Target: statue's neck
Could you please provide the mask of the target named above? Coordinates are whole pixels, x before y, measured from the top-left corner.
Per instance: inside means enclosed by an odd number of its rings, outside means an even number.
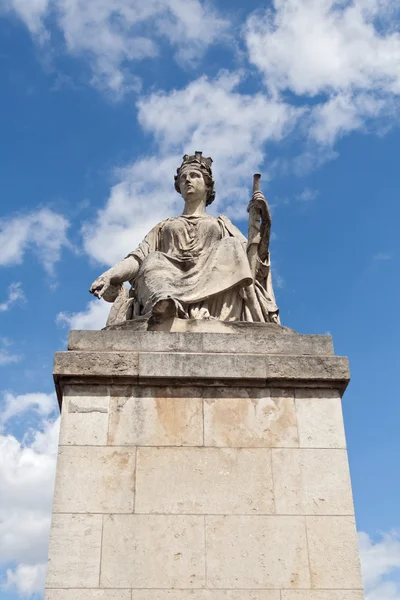
[[[185,201],[185,205],[182,214],[188,216],[201,216],[206,215],[206,211],[205,207],[206,201],[204,198],[196,199],[194,198],[189,201]]]

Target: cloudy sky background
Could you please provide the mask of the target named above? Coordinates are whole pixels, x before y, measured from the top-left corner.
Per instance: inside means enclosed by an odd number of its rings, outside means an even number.
[[[396,0],[276,0],[275,4],[252,0],[213,0],[0,0],[0,180],[1,184],[0,255],[0,598],[42,598],[58,430],[57,410],[51,375],[53,351],[64,349],[68,328],[102,328],[110,305],[90,298],[86,289],[103,269],[124,257],[159,219],[179,212],[183,203],[173,188],[173,176],[183,154],[200,150],[214,158],[217,195],[211,214],[224,212],[246,232],[246,210],[253,174],[258,169],[273,212],[272,250],[275,286],[283,324],[303,333],[332,333],[337,354],[349,355],[353,379],[345,395],[344,410],[367,600],[400,600],[400,531],[398,345],[399,334],[399,183],[400,11]]]

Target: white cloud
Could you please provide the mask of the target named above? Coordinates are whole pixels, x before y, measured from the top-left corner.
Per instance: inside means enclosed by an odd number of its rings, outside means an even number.
[[[46,40],[48,36],[44,24],[43,20],[49,6],[51,0],[0,0],[0,11],[9,12],[14,12],[25,24],[32,33],[39,37],[41,41]]]
[[[395,31],[396,15],[392,0],[354,0],[344,3],[333,0],[275,0],[274,9],[251,14],[246,27],[246,38],[250,61],[263,73],[268,89],[277,95],[284,90],[291,90],[306,102],[308,97],[323,95],[319,104],[310,110],[309,135],[318,142],[332,144],[336,137],[351,131],[364,128],[370,119],[395,116],[400,92],[400,33]]]
[[[0,588],[12,590],[26,596],[43,591],[48,549],[48,540],[51,518],[51,511],[58,439],[59,419],[54,421],[48,416],[54,408],[54,394],[28,394],[20,396],[14,396],[10,394],[7,399],[5,413],[1,414],[2,423],[12,424],[12,418],[23,411],[26,416],[34,409],[42,416],[38,430],[26,430],[22,441],[10,434],[0,434],[0,488],[2,492],[0,496],[0,565],[7,569],[5,578],[0,582]]]
[[[319,194],[319,191],[315,189],[310,188],[306,187],[301,193],[297,195],[296,199],[303,203],[307,203],[311,202],[317,198]]]
[[[359,544],[364,584],[366,596],[366,600],[400,600],[400,585],[395,579],[391,582],[391,576],[397,575],[397,581],[400,573],[400,535],[396,532],[383,533],[378,540],[373,540],[366,532],[359,532]]]
[[[10,341],[6,338],[0,336],[0,366],[18,363],[23,357],[19,355],[14,353],[9,349],[12,345]]]
[[[10,364],[14,364],[20,362],[21,358],[19,355],[14,354],[3,348],[0,348],[0,366],[8,365]]]
[[[96,299],[90,301],[87,305],[86,309],[83,311],[75,313],[66,313],[62,312],[58,314],[56,319],[58,323],[67,325],[70,329],[81,330],[87,329],[94,330],[98,330],[105,327],[107,319],[111,306],[111,304],[101,300]]]
[[[391,93],[400,93],[400,35],[388,26],[388,20],[395,14],[392,0],[354,0],[344,3],[333,0],[274,0],[274,11],[266,11],[265,15],[255,14],[249,18],[246,35],[250,59],[265,75],[268,86],[280,90],[289,89],[299,95],[316,95],[333,91],[358,89],[362,90],[381,89]]]
[[[10,420],[25,413],[30,410],[33,411],[41,417],[47,417],[54,411],[57,405],[55,394],[32,393],[28,393],[16,396],[8,392],[4,392],[0,406],[1,406],[0,419],[0,430],[1,432]]]
[[[0,303],[0,312],[5,312],[9,310],[15,303],[22,303],[26,301],[25,295],[22,289],[22,282],[15,282],[10,284],[7,291],[8,295],[6,302]]]
[[[32,250],[42,264],[48,274],[53,276],[55,263],[60,260],[62,248],[70,246],[67,237],[68,221],[64,216],[49,209],[44,208],[28,214],[11,216],[0,220],[0,266],[8,266],[22,263],[25,252]]]
[[[4,589],[14,591],[22,597],[29,597],[33,594],[42,593],[45,585],[46,568],[47,564],[39,564],[31,565],[19,564],[14,570],[10,569],[7,569],[6,576],[7,578],[4,584]]]
[[[214,158],[214,174],[216,178],[217,198],[212,210],[224,210],[227,215],[236,218],[247,218],[246,209],[252,182],[252,175],[265,160],[265,142],[280,140],[292,129],[302,110],[268,98],[262,94],[249,95],[240,93],[237,89],[241,82],[241,75],[222,72],[215,80],[202,77],[189,84],[186,88],[165,93],[155,93],[140,99],[138,103],[138,119],[143,128],[155,137],[158,147],[158,154],[150,158],[139,159],[129,167],[119,171],[121,181],[112,188],[107,204],[98,214],[94,222],[85,226],[83,231],[85,248],[88,254],[97,261],[107,264],[111,264],[123,258],[158,221],[172,214],[181,212],[183,200],[174,190],[173,177],[184,153],[200,150]],[[104,240],[113,240],[111,244]]]
[[[35,0],[31,8],[26,0],[3,0],[3,5],[6,9],[14,11],[34,35],[39,35],[42,40],[46,31],[46,19],[50,14],[55,17],[58,26],[63,35],[68,53],[86,59],[91,66],[94,84],[119,95],[132,88],[138,90],[141,81],[131,71],[132,61],[155,57],[161,53],[161,45],[167,40],[176,51],[178,60],[188,62],[198,59],[203,53],[205,48],[221,38],[227,28],[228,23],[217,14],[208,3],[197,0],[148,0],[144,2],[140,0],[98,0],[91,2],[84,0]]]

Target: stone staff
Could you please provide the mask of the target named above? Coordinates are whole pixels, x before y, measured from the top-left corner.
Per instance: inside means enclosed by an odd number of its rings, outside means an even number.
[[[261,174],[257,173],[253,175],[253,183],[252,198],[248,206],[249,219],[248,226],[248,239],[247,254],[253,278],[255,281],[257,270],[257,264],[259,260],[264,261],[268,256],[271,222],[271,217],[269,208],[264,196],[260,189],[260,184]]]

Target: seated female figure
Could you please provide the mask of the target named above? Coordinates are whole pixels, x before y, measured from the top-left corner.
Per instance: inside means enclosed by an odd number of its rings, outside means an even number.
[[[191,156],[185,156],[175,178],[175,188],[183,197],[185,203],[182,215],[166,219],[153,228],[135,250],[130,253],[124,260],[101,275],[91,286],[90,293],[115,303],[108,324],[141,316],[147,316],[159,320],[171,317],[233,321],[278,322],[278,312],[272,288],[268,248],[269,240],[270,222],[261,224],[262,235],[258,245],[264,256],[256,255],[255,268],[251,269],[248,256],[249,245],[246,239],[227,217],[221,216],[215,218],[207,215],[206,208],[215,198],[214,182],[211,169],[212,159],[203,157],[200,151]],[[266,209],[259,212],[269,219],[266,201],[260,191],[253,195],[252,202]],[[127,280],[132,287],[128,297],[123,284]]]

